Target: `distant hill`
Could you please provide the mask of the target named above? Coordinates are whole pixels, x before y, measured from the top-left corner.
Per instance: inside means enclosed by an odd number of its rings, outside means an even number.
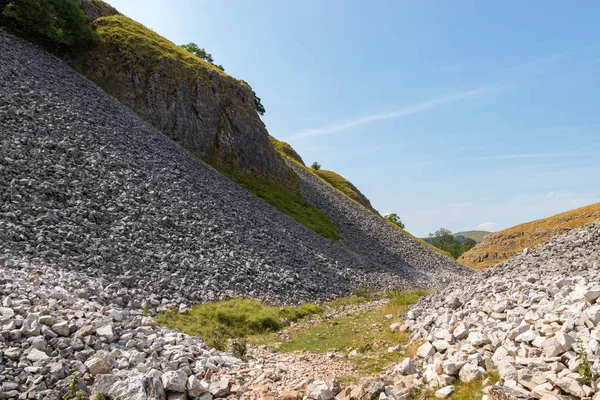
[[[581,226],[600,218],[600,202],[572,210],[546,218],[522,224],[497,232],[488,234],[483,241],[461,256],[457,261],[474,269],[480,269],[490,267],[511,257],[526,248],[530,248],[547,241],[552,237],[562,234],[570,230]]]
[[[454,237],[462,236],[466,238],[470,238],[474,240],[478,243],[479,243],[483,240],[484,236],[492,232],[489,231],[473,230],[469,231],[466,231],[454,233]]]

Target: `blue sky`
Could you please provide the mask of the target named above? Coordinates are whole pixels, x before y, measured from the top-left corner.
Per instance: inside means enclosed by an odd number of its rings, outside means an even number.
[[[594,1],[388,1],[238,0],[234,1],[164,0],[109,0],[117,9],[178,44],[193,42],[207,49],[229,74],[251,83],[268,111],[263,119],[272,135],[293,145],[308,164],[314,160],[352,180],[382,213],[397,212],[411,232],[422,237],[442,226],[453,231],[476,229],[496,230],[600,201],[600,2]]]

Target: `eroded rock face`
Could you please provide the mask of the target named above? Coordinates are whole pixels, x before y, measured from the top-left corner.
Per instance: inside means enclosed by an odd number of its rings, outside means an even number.
[[[114,37],[102,34],[103,26],[118,30],[123,23],[140,25],[124,16],[116,15],[111,17],[97,20],[93,23],[98,32],[97,43],[93,49],[78,56],[76,64],[82,73],[135,112],[161,132],[181,144],[184,148],[210,162],[244,169],[273,180],[287,182],[292,173],[269,140],[268,133],[255,108],[253,91],[246,83],[233,78],[204,62],[199,61],[184,53],[185,61],[160,55],[169,53],[167,41],[144,27],[148,42],[144,40],[123,40],[113,43]],[[129,35],[128,30],[122,30],[123,35]],[[93,16],[99,13],[92,9]]]

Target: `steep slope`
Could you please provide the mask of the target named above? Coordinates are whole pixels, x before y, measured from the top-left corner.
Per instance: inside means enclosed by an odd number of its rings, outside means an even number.
[[[372,206],[368,198],[362,194],[358,188],[345,178],[335,172],[327,170],[319,170],[315,172],[318,176],[336,189],[340,191],[353,200],[375,213],[379,214]]]
[[[468,231],[458,232],[454,233],[454,236],[461,236],[475,240],[478,243],[482,242],[485,236],[491,233],[492,232],[487,231],[473,230],[472,231]]]
[[[17,263],[23,260],[82,271],[92,276],[120,282],[131,290],[122,302],[136,304],[145,299],[172,304],[206,301],[231,296],[248,296],[283,303],[321,300],[349,293],[354,288],[367,283],[376,287],[400,288],[438,285],[466,272],[463,267],[409,242],[381,260],[379,253],[388,251],[381,242],[362,246],[361,254],[323,238],[239,187],[142,120],[135,114],[54,57],[0,31],[0,151],[0,187],[7,188],[0,193],[0,263]],[[344,197],[349,204],[373,218],[378,217]],[[317,178],[309,174],[312,179],[329,188]]]
[[[379,214],[372,206],[368,198],[362,194],[358,188],[350,181],[333,171],[325,170],[320,170],[314,171],[307,168],[301,157],[290,144],[287,143],[270,136],[270,138],[276,149],[284,158],[312,173],[316,175],[335,189],[339,191],[366,208],[377,214]]]
[[[77,55],[75,62],[79,70],[166,135],[179,142],[187,149],[212,163],[230,165],[276,180],[285,181],[289,178],[290,172],[269,141],[268,134],[254,107],[254,96],[251,88],[244,82],[231,77],[209,63],[195,56],[127,17],[120,15],[112,15],[93,20],[92,25],[97,34],[97,44],[90,50]]]
[[[97,44],[86,51],[76,53],[73,63],[79,71],[130,108],[160,131],[214,167],[237,183],[322,236],[335,240],[340,239],[336,228],[324,214],[304,201],[299,192],[297,178],[276,151],[254,107],[254,93],[247,83],[233,78],[211,64],[191,54],[138,23],[122,15],[113,15],[116,11],[99,0],[88,1],[83,6],[97,35]]]
[[[373,267],[381,271],[394,270],[399,267],[418,270],[423,273],[433,276],[441,282],[446,280],[445,274],[450,274],[451,280],[456,275],[468,275],[469,271],[449,258],[433,250],[386,221],[381,217],[355,202],[341,192],[334,190],[319,178],[310,172],[294,164],[290,164],[299,176],[301,190],[304,198],[310,203],[326,213],[338,228],[340,233],[344,239],[341,244],[364,260],[368,260],[373,263]]]
[[[455,378],[467,383],[496,370],[501,378],[499,384],[491,389],[495,399],[563,399],[598,398],[599,376],[591,371],[587,376],[581,367],[591,367],[595,370],[600,359],[600,286],[600,220],[553,238],[496,266],[474,274],[463,280],[459,280],[424,298],[409,311],[404,328],[412,330],[411,340],[422,344],[417,351],[419,367],[430,386],[446,386],[454,383]],[[590,362],[586,364],[583,359],[584,353]]]
[[[572,229],[576,228],[600,218],[600,203],[590,205],[572,210],[546,218],[526,223],[501,231],[492,233],[486,236],[483,241],[461,256],[457,261],[474,269],[486,268],[492,266],[509,258],[526,248],[530,248],[544,242],[548,241],[551,237],[562,234]]]
[[[362,194],[358,188],[349,181],[332,171],[323,171],[326,174],[321,173],[322,171],[314,171],[306,167],[302,159],[292,146],[271,136],[271,139],[274,144],[276,149],[284,158],[300,167],[306,172],[310,173],[317,177],[334,189],[376,214],[380,216],[379,212],[372,207],[369,200]],[[434,246],[402,229],[391,224],[394,228],[398,229],[403,233],[409,236],[413,239],[433,250],[449,258],[452,258],[451,254]],[[324,179],[328,174],[332,179]],[[357,201],[361,199],[363,201]]]
[[[306,166],[303,160],[299,154],[295,150],[292,146],[285,142],[281,141],[277,139],[270,135],[269,137],[275,148],[283,157],[287,159],[297,163],[304,167]]]

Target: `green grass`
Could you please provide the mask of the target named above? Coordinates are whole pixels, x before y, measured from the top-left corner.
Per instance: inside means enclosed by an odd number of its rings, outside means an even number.
[[[198,67],[208,70],[214,71],[226,77],[230,77],[222,71],[206,61],[194,55],[188,51],[162,37],[143,25],[123,15],[113,15],[96,19],[92,24],[97,33],[99,41],[103,44],[113,45],[118,43],[121,47],[121,51],[135,53],[136,56],[149,60],[159,62],[166,59],[176,61],[179,66],[183,66],[191,70],[196,71]]]
[[[179,329],[188,335],[199,335],[211,346],[222,347],[222,343],[225,339],[244,338],[250,335],[278,331],[286,325],[286,321],[295,321],[310,315],[321,313],[323,308],[313,304],[306,304],[295,307],[294,306],[278,307],[265,305],[256,300],[242,299],[233,299],[220,302],[208,303],[193,306],[188,313],[182,314],[172,311],[167,311],[158,315],[155,319],[157,324],[166,326],[172,329]]]
[[[272,143],[277,151],[285,158],[290,160],[304,167],[306,167],[303,160],[299,154],[294,150],[292,146],[285,142],[280,141],[272,136],[269,135],[269,138]]]
[[[470,400],[477,399],[482,397],[482,389],[484,388],[483,381],[486,377],[488,381],[487,385],[492,385],[496,383],[500,380],[499,374],[496,371],[485,374],[484,379],[476,380],[468,383],[464,383],[457,381],[454,385],[456,390],[446,399],[453,400]],[[435,390],[431,391],[425,391],[417,395],[415,398],[419,400],[432,400],[436,399],[435,394]]]
[[[290,181],[287,185],[283,183],[277,182],[257,176],[248,171],[241,170],[228,166],[212,164],[213,166],[226,176],[250,192],[261,198],[282,212],[293,218],[317,233],[325,237],[333,240],[337,240],[341,239],[336,227],[325,213],[305,201],[301,196],[296,174],[290,174]]]
[[[308,324],[296,330],[285,330],[291,339],[280,344],[281,340],[278,335],[271,334],[254,336],[249,338],[250,343],[273,345],[281,352],[306,351],[313,353],[324,353],[336,350],[349,354],[353,349],[359,352],[358,356],[349,357],[348,361],[354,364],[357,373],[361,376],[369,375],[381,372],[392,363],[402,360],[405,356],[404,352],[387,352],[388,347],[407,344],[410,336],[406,333],[392,332],[389,327],[393,322],[399,322],[408,307],[418,301],[428,291],[411,291],[409,292],[394,292],[386,294],[390,299],[389,303],[377,309],[339,317],[314,324]],[[364,297],[354,296],[353,302],[361,302],[369,299]],[[337,306],[346,304],[334,301],[327,304]],[[385,318],[389,314],[393,314],[392,320]],[[353,377],[345,377],[351,380]]]
[[[369,210],[377,214],[378,213],[372,206],[368,198],[361,193],[359,189],[348,180],[335,172],[327,170],[319,170],[314,173],[320,178],[353,200]]]

